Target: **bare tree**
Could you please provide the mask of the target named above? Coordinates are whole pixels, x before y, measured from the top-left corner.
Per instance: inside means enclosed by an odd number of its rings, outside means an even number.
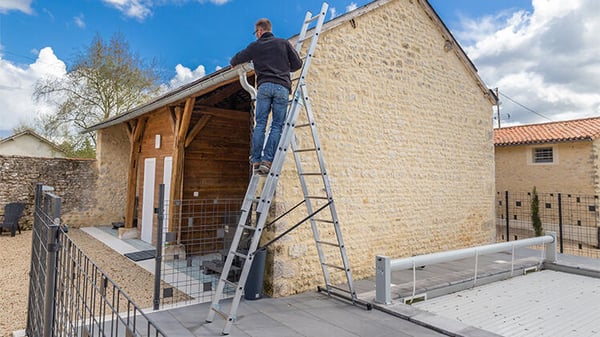
[[[64,78],[45,78],[36,83],[33,96],[36,101],[44,100],[57,106],[56,113],[40,117],[44,135],[60,143],[67,143],[72,151],[84,150],[89,154],[89,147],[95,148],[95,133],[80,134],[80,131],[128,110],[145,102],[159,92],[158,73],[154,64],[146,64],[135,54],[130,51],[129,45],[122,34],[116,32],[107,43],[98,34],[84,52],[78,56]]]

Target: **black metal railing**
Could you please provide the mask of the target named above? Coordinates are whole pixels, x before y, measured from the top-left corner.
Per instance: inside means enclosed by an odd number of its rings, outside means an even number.
[[[166,336],[112,280],[88,257],[82,252],[68,236],[66,228],[61,227],[60,221],[61,209],[61,198],[51,193],[52,188],[36,185],[35,214],[33,230],[30,286],[26,332],[28,336],[56,337],[69,336],[124,336]]]
[[[563,193],[538,193],[539,205],[539,213],[543,230],[556,232],[558,236],[560,253],[600,258],[599,197],[595,196]],[[496,193],[496,217],[497,241],[507,241],[536,236],[532,223],[531,210],[532,192],[513,192],[505,191]]]

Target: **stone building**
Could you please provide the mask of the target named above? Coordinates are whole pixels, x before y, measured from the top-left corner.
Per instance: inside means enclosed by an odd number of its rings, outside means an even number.
[[[475,67],[426,0],[377,0],[325,23],[307,80],[307,84],[354,278],[373,276],[376,254],[401,257],[493,242],[495,238],[494,213],[494,162],[492,112],[495,97],[481,80]],[[146,223],[141,205],[155,206],[157,183],[168,184],[168,200],[203,198],[208,199],[243,198],[249,178],[249,141],[252,130],[249,96],[239,84],[237,70],[227,67],[164,95],[149,103],[90,128],[98,131],[99,189],[99,195],[109,195],[115,220],[125,216],[126,226],[131,227],[136,217],[141,217],[142,232]],[[314,288],[322,279],[310,226],[302,226],[269,248],[267,288],[276,297]],[[275,216],[302,198],[293,158],[289,155],[284,166],[272,208]],[[274,226],[272,236],[283,230],[284,225],[299,220],[290,219]],[[254,74],[249,70],[248,79],[253,82]]]
[[[565,193],[591,195],[599,195],[600,191],[599,153],[600,137],[600,117],[546,123],[507,127],[494,130],[494,136],[496,167],[496,190],[500,192],[504,191],[519,192],[530,192],[535,185],[538,192],[551,193],[561,192]]]
[[[506,228],[507,223],[511,230],[527,234],[532,231],[529,214],[531,194],[534,186],[540,198],[540,214],[544,230],[554,231],[561,235],[561,240],[571,240],[592,247],[600,247],[600,235],[598,205],[598,196],[600,192],[599,152],[600,148],[600,117],[508,127],[494,130],[497,205],[499,206],[499,214],[511,214],[511,216],[498,216],[498,228]]]

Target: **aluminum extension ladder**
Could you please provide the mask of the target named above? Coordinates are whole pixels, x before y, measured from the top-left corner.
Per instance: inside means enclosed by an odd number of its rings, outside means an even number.
[[[280,140],[270,171],[266,177],[253,172],[241,209],[241,215],[218,284],[206,321],[212,322],[216,314],[227,320],[222,332],[226,336],[230,331],[233,323],[237,318],[237,311],[251,267],[266,221],[288,148],[292,149],[304,197],[302,201],[292,208],[305,204],[308,214],[304,219],[261,247],[266,247],[306,221],[310,221],[326,286],[324,290],[329,295],[335,295],[350,300],[354,303],[358,302],[356,294],[329,181],[326,171],[313,113],[311,107],[305,81],[328,8],[328,3],[323,3],[320,13],[312,17],[311,12],[307,12],[295,48],[300,53],[304,41],[311,39],[299,77],[293,79],[294,89]],[[228,311],[222,308],[226,287],[236,290]],[[243,267],[237,281],[232,280],[232,266],[235,259],[243,260]],[[345,279],[349,288],[334,286],[331,281],[333,273],[344,273],[335,280]],[[248,250],[239,248],[244,235],[251,237]],[[305,144],[299,144],[303,135],[313,139]],[[301,124],[297,124],[301,109],[306,112]],[[315,178],[320,180],[318,189],[311,188]],[[333,263],[326,261],[335,255],[337,261]],[[246,90],[252,90],[247,84],[241,83]],[[312,158],[312,165],[302,165]],[[335,291],[340,291],[349,295],[340,295]],[[247,79],[244,73],[239,79]]]

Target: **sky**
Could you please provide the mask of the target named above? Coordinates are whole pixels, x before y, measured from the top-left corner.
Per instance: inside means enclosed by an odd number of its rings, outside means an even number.
[[[298,33],[306,10],[317,12],[321,7],[321,0],[80,0],[0,0],[0,130],[10,130],[18,125],[30,123],[36,114],[52,112],[52,107],[32,100],[33,86],[37,80],[49,76],[65,76],[76,56],[85,49],[97,34],[107,41],[115,33],[123,34],[131,49],[143,59],[157,62],[162,84],[171,89],[227,66],[234,54],[254,40],[253,25],[259,17],[268,17],[272,22],[275,35],[288,38]],[[428,0],[478,69],[480,76],[490,89],[498,88],[500,95],[500,120],[502,126],[537,123],[600,116],[600,0]],[[367,4],[371,0],[330,0],[327,20]],[[490,118],[497,118],[497,114],[490,112]]]

